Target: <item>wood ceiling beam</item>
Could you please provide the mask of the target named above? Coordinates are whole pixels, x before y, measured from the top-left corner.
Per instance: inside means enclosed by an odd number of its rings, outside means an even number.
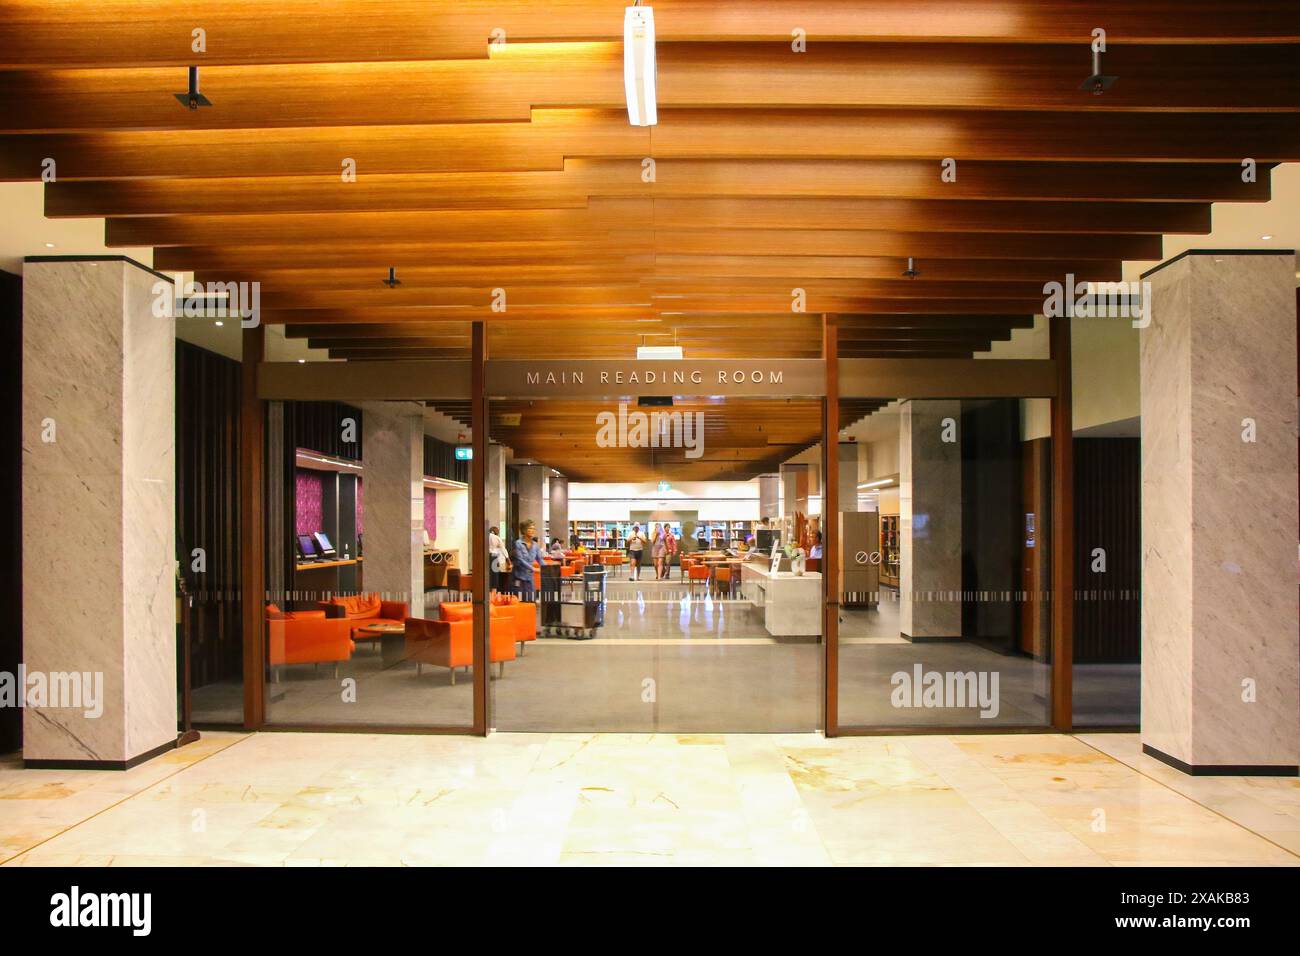
[[[71,17],[63,5],[35,0],[6,0],[0,26],[0,67],[185,66],[193,60],[191,31],[200,23],[211,35],[206,61],[220,64],[485,57],[493,29],[503,30],[506,41],[620,40],[622,28],[621,4],[590,0],[549,0],[543,13],[535,3],[516,0],[381,0],[280,0],[273,9],[219,0],[105,0],[81,6]],[[955,6],[944,0],[759,0],[740,6],[684,0],[656,0],[656,31],[661,41],[790,41],[792,23],[805,29],[811,45],[848,41],[1079,44],[1097,24],[1096,6],[1082,0],[976,0]],[[1105,10],[1105,24],[1112,36],[1134,44],[1295,42],[1300,36],[1300,15],[1288,0],[1239,0],[1230,6],[1211,0],[1146,0]]]
[[[1285,44],[1157,46],[1114,43],[1107,54],[1106,67],[1124,79],[1100,99],[1077,88],[1089,69],[1089,31],[1079,35],[1077,60],[1069,61],[1055,46],[1015,44],[813,44],[805,54],[792,53],[790,44],[660,43],[657,52],[659,104],[664,108],[871,107],[1119,112],[1123,111],[1300,111],[1300,92],[1295,83],[1294,50]],[[179,65],[166,68],[13,70],[0,73],[0,100],[10,106],[0,117],[0,132],[76,132],[113,129],[172,130],[263,128],[279,126],[350,126],[527,120],[533,108],[624,108],[622,41],[613,43],[508,43],[489,59],[241,65],[207,65],[201,85],[215,108],[192,111],[181,108],[171,94],[184,89],[185,75]]]
[[[369,242],[482,241],[577,238],[608,234],[610,227],[645,228],[703,236],[719,228],[736,237],[751,229],[808,231],[831,227],[838,232],[946,233],[1115,235],[1157,237],[1166,233],[1208,234],[1211,224],[1209,204],[964,202],[945,200],[856,199],[729,199],[594,200],[584,209],[461,210],[278,215],[258,214],[108,218],[105,242],[111,246],[204,245],[219,237],[224,245],[312,242],[331,236],[357,244]]]
[[[353,183],[319,177],[284,177],[58,182],[46,186],[47,217],[188,215],[205,214],[412,211],[458,209],[585,207],[591,198],[711,199],[717,197],[813,199],[824,197],[920,200],[1162,201],[1189,203],[1220,201],[1268,201],[1269,177],[1243,184],[1239,165],[965,163],[956,183],[941,182],[938,164],[913,161],[660,161],[654,184],[643,183],[639,160],[571,160],[561,172],[423,174],[364,177]]]
[[[164,271],[250,271],[260,268],[327,268],[368,265],[378,268],[424,264],[571,263],[608,255],[636,255],[654,252],[663,255],[706,258],[736,256],[755,261],[768,257],[914,257],[924,260],[948,259],[1085,260],[1159,260],[1163,244],[1158,236],[1040,236],[1005,234],[941,234],[798,230],[727,230],[721,231],[627,234],[628,238],[444,243],[364,243],[333,241],[310,244],[215,246],[161,246],[155,250],[154,267]]]

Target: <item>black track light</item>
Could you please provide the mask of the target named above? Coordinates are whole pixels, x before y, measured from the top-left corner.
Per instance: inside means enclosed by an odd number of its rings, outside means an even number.
[[[396,278],[395,271],[395,267],[390,266],[388,278],[381,281],[390,288],[394,288],[402,282]]]
[[[208,107],[212,106],[211,101],[199,92],[198,66],[189,66],[189,88],[187,93],[180,93],[174,94],[175,98],[190,110],[196,110],[201,106]]]
[[[1102,52],[1094,48],[1092,52],[1092,75],[1086,78],[1080,86],[1081,90],[1091,92],[1095,95],[1101,95],[1118,81],[1118,77],[1114,75],[1103,75],[1102,70]]]
[[[915,268],[913,257],[908,257],[907,263],[907,267],[902,274],[903,277],[909,279],[915,279],[919,277],[921,273]]]

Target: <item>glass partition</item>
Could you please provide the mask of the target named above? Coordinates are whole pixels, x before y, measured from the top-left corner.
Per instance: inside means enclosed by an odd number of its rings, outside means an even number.
[[[272,725],[458,728],[470,731],[473,717],[473,613],[469,592],[475,567],[469,541],[469,459],[455,450],[471,446],[468,416],[458,402],[442,402],[444,412],[423,402],[398,401],[338,402],[270,402],[267,432],[267,491],[266,720]]]
[[[1017,399],[898,400],[888,397],[853,396],[841,399],[841,440],[838,451],[840,495],[837,507],[841,568],[840,583],[838,719],[840,727],[871,729],[943,727],[1047,726],[1050,722],[1050,440],[1034,430],[1036,407]]]
[[[751,732],[808,732],[822,726],[821,578],[813,555],[821,522],[821,400],[673,396],[653,399],[492,399],[487,512],[498,554],[492,611],[493,653],[503,658],[491,684],[493,726],[500,731]]]

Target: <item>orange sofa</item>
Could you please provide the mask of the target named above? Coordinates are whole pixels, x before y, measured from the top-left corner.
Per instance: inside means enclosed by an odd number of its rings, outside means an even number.
[[[405,618],[405,657],[417,662],[417,674],[422,673],[422,664],[427,663],[448,668],[451,673],[451,685],[455,684],[456,668],[473,666],[473,643],[472,610],[465,614],[455,603],[440,605],[441,620]],[[492,612],[490,634],[489,663],[499,664],[499,677],[504,675],[504,662],[515,658],[514,618],[503,610],[494,607]],[[472,609],[472,605],[464,602],[463,607]]]
[[[401,625],[407,616],[408,606],[406,602],[390,601],[381,600],[378,594],[366,594],[346,597],[337,597],[327,601],[320,602],[320,606],[325,612],[349,621],[352,636],[355,641],[357,628],[380,624],[392,624]]]
[[[355,647],[350,635],[351,624],[347,619],[328,618],[324,611],[283,612],[272,603],[265,608],[268,630],[268,662],[274,668],[291,664],[312,663],[335,663],[334,673],[337,677],[339,662],[349,660]],[[273,673],[278,680],[278,673]]]

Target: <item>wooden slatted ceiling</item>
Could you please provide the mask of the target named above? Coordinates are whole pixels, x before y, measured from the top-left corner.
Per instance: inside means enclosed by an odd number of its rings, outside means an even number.
[[[1216,0],[1134,0],[1101,6],[1084,0],[781,0],[657,2],[660,125],[633,129],[624,114],[621,37],[624,0],[521,2],[398,0],[84,0],[0,0],[0,180],[38,179],[46,157],[57,160],[58,181],[45,187],[48,216],[104,216],[110,246],[155,246],[155,266],[209,281],[260,281],[264,320],[340,359],[468,356],[468,319],[488,321],[490,354],[504,358],[629,356],[638,344],[679,344],[692,357],[819,356],[822,312],[839,313],[842,356],[971,356],[1030,324],[1046,281],[1119,279],[1123,260],[1159,259],[1163,233],[1207,234],[1213,201],[1266,201],[1271,164],[1300,160],[1300,5],[1288,0],[1226,4]],[[1103,97],[1081,92],[1094,27],[1108,30],[1105,70],[1121,78]],[[186,111],[174,99],[195,62],[213,107]],[[207,52],[190,52],[194,27],[207,30]],[[1242,158],[1259,163],[1257,182],[1242,181]],[[873,411],[871,405],[842,407],[845,423]],[[957,159],[956,181],[940,179],[943,158]],[[807,53],[792,52],[793,29],[806,31]],[[340,177],[344,158],[356,161],[357,182]],[[507,312],[492,310],[497,290],[506,291]],[[380,283],[393,266],[402,285]],[[921,275],[902,276],[910,256]]]

